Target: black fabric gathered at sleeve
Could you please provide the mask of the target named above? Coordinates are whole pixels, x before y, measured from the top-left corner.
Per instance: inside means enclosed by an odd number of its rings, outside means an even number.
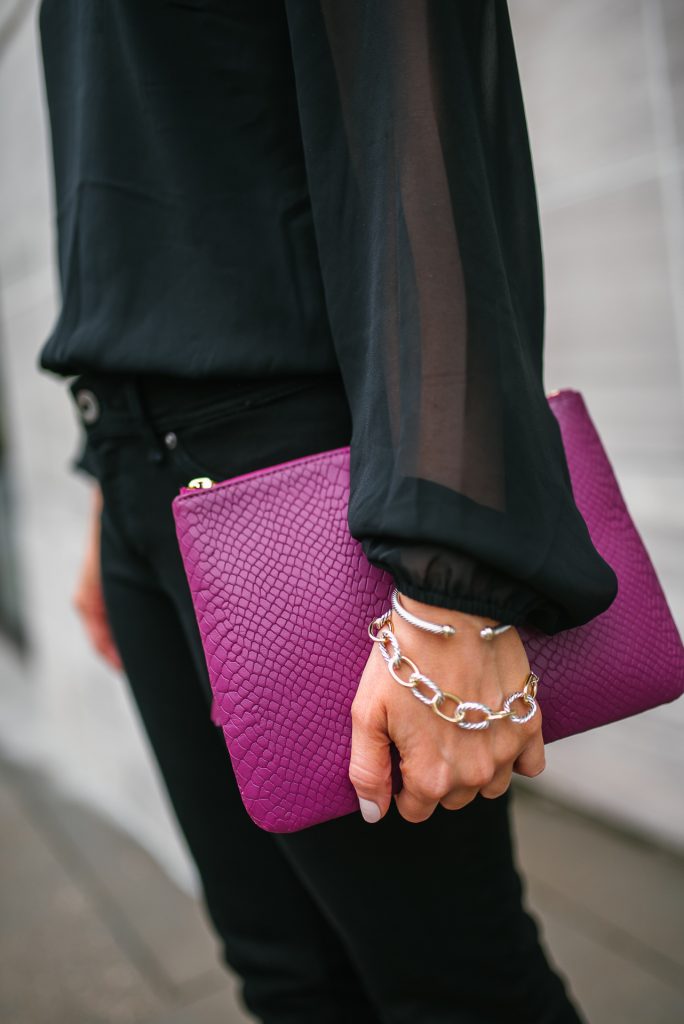
[[[527,131],[508,10],[500,0],[460,3],[444,0],[285,0],[310,198],[331,329],[353,417],[348,524],[370,561],[391,573],[401,593],[427,603],[541,629],[550,634],[582,624],[609,607],[617,592],[616,574],[595,549],[574,499],[560,431],[546,398],[543,381],[544,290],[539,220]]]

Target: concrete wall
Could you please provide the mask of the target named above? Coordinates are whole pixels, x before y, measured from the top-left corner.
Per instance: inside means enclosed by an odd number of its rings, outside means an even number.
[[[682,394],[684,243],[683,189],[684,177],[684,6],[677,0],[515,0],[511,5],[540,192],[547,277],[546,386],[581,388],[615,466],[623,491],[656,565],[681,630],[684,626],[684,417]],[[15,755],[42,762],[64,787],[90,801],[132,831],[181,882],[192,887],[195,876],[173,822],[124,681],[90,652],[69,601],[81,553],[88,507],[89,481],[68,471],[67,463],[77,445],[77,425],[62,381],[37,372],[36,357],[57,310],[47,128],[38,51],[35,2],[10,3],[0,8],[0,333],[19,525],[19,550],[31,651],[23,663],[0,643],[0,744]],[[548,747],[548,770],[533,784],[684,848],[684,818],[681,801],[683,701],[632,720]]]
[[[4,412],[8,418],[19,527],[19,551],[23,582],[23,596],[31,646],[28,659],[21,664],[0,642],[0,743],[11,752],[29,760],[38,760],[65,789],[90,801],[137,836],[185,887],[193,887],[196,878],[166,801],[124,679],[104,665],[89,648],[70,602],[84,539],[91,485],[86,477],[69,472],[67,464],[78,444],[78,425],[61,378],[37,372],[36,358],[58,309],[48,133],[37,32],[37,4],[31,0],[3,13],[12,30],[0,33],[0,299],[2,354],[5,381]]]

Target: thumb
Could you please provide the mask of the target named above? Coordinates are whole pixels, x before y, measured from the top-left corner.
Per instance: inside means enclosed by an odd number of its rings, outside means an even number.
[[[381,722],[359,714],[352,707],[352,738],[349,776],[358,796],[361,813],[365,821],[372,823],[379,821],[388,810],[392,793],[392,784],[390,746],[390,739]]]

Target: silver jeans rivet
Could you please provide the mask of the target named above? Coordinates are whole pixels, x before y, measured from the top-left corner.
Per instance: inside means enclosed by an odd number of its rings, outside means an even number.
[[[177,437],[174,432],[170,431],[165,434],[164,439],[164,443],[168,449],[174,449],[177,444]]]
[[[100,412],[100,408],[98,400],[95,394],[90,389],[79,389],[76,393],[76,401],[80,411],[82,419],[86,424],[92,424],[98,419]]]

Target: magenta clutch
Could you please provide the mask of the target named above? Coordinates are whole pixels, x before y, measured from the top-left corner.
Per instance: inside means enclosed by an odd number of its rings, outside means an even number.
[[[351,736],[350,707],[371,646],[367,631],[368,622],[389,607],[393,578],[370,563],[348,530],[349,448],[343,446],[222,481],[204,489],[182,488],[172,503],[178,540],[203,644],[214,699],[212,715],[223,732],[245,808],[258,826],[273,832],[291,832],[358,810],[358,800],[348,777]],[[584,625],[552,635],[521,627],[519,632],[533,670],[540,678],[538,693],[546,743],[631,716],[678,698],[684,690],[684,647],[649,555],[629,514],[610,463],[580,392],[565,388],[547,398],[561,429],[575,499],[595,546],[618,576],[618,595],[607,610]],[[330,630],[336,634],[334,649],[325,644]]]

